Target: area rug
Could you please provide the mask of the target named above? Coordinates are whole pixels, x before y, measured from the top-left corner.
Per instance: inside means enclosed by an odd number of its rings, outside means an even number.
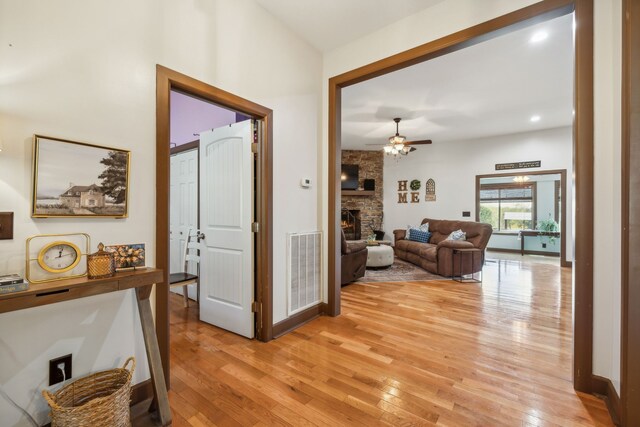
[[[394,262],[389,268],[367,268],[364,276],[356,281],[362,283],[371,282],[392,282],[415,281],[444,280],[448,280],[448,278],[431,273],[413,264],[395,257]]]

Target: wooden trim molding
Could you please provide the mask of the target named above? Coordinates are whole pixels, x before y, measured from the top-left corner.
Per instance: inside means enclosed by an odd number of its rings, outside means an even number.
[[[525,250],[524,253],[528,255],[538,255],[545,256],[560,257],[561,255],[560,253],[556,252],[534,251],[532,250]],[[501,248],[495,248],[487,247],[486,250],[496,252],[509,253],[520,254],[521,250],[517,249]],[[564,265],[561,266],[564,267]]]
[[[622,303],[621,314],[621,405],[620,416],[623,426],[640,426],[640,341],[640,265],[637,261],[640,257],[640,197],[637,190],[640,186],[640,172],[637,166],[640,162],[640,48],[638,41],[640,37],[640,2],[633,0],[623,0],[622,17],[622,173],[622,217],[621,244],[622,260],[621,265],[622,281],[621,298]]]
[[[173,147],[170,148],[170,153],[171,155],[178,154],[182,152],[191,151],[189,150],[199,149],[199,140],[195,140],[190,142]]]
[[[151,399],[154,397],[152,381],[149,379],[136,384],[132,385],[131,390],[131,407],[146,400]]]
[[[273,327],[273,337],[276,338],[283,335],[304,324],[316,318],[325,313],[325,308],[324,304],[320,304],[308,308],[292,316],[277,323]]]
[[[575,0],[575,59],[574,104],[575,111],[574,126],[574,172],[575,180],[574,195],[575,229],[574,278],[575,287],[574,296],[574,370],[573,375],[574,389],[589,393],[591,386],[591,378],[593,370],[593,262],[594,242],[593,238],[594,216],[594,121],[593,29],[594,13],[593,0]]]
[[[517,29],[575,12],[575,70],[574,171],[576,178],[575,197],[576,229],[575,280],[576,285],[574,297],[575,317],[574,342],[574,386],[577,390],[589,392],[591,387],[593,348],[593,176],[593,0],[544,0],[502,16],[336,76],[329,79],[328,88],[328,261],[328,314],[334,316],[340,313],[340,234],[339,224],[340,206],[341,100],[341,90],[346,87],[456,51]]]
[[[592,393],[602,397],[606,404],[613,422],[617,426],[621,426],[621,421],[620,417],[621,409],[620,399],[611,380],[597,375],[592,375]]]
[[[273,115],[272,110],[157,64],[156,69],[156,238],[156,267],[163,269],[163,282],[156,285],[156,329],[167,387],[169,384],[169,290],[168,286],[169,264],[169,200],[170,146],[169,142],[170,110],[170,90],[175,89],[212,102],[250,117],[260,120],[262,133],[258,147],[258,162],[256,174],[258,178],[257,199],[257,219],[260,224],[260,231],[256,237],[256,300],[261,308],[257,314],[257,338],[262,341],[269,341],[273,338],[272,291],[272,270],[273,266],[272,251],[273,234],[272,209],[273,181],[272,177],[273,141]]]

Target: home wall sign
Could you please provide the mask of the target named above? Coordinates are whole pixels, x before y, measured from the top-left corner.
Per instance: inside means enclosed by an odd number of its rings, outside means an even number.
[[[420,180],[414,179],[407,186],[408,180],[398,180],[398,204],[404,204],[409,202],[412,203],[420,203],[420,194],[418,190],[421,188],[421,184]],[[413,190],[409,194],[409,189]]]
[[[541,167],[541,161],[540,160],[536,161],[531,161],[519,162],[505,163],[495,164],[495,170],[503,170],[518,169],[533,168],[537,168]]]
[[[430,201],[436,201],[436,197],[435,182],[434,180],[430,178],[426,183],[425,186],[425,201],[429,202]]]
[[[407,184],[408,180],[399,180],[398,183],[398,202],[399,204],[403,203],[407,203],[407,190],[408,192]]]

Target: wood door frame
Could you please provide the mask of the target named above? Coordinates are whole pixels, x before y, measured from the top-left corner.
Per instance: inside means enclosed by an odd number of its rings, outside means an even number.
[[[593,365],[593,232],[594,220],[593,135],[594,119],[593,96],[593,0],[545,0],[455,33],[336,76],[329,79],[328,156],[328,299],[327,314],[335,316],[340,314],[340,225],[338,220],[340,207],[341,93],[342,88],[392,72],[481,42],[516,29],[574,12],[576,27],[575,32],[574,157],[575,186],[574,190],[576,221],[574,225],[576,243],[574,273],[575,288],[574,299],[574,348],[573,383],[576,390],[588,392],[594,390]]]
[[[503,173],[476,175],[476,221],[479,221],[480,202],[479,197],[480,179],[485,178],[502,177],[518,175],[560,175],[561,201],[561,218],[562,230],[560,234],[560,262],[561,267],[572,267],[572,262],[566,260],[566,216],[566,205],[567,207],[566,198],[567,193],[566,188],[566,181],[567,169],[558,169],[556,170],[547,170],[520,172]],[[554,192],[554,206],[556,206],[556,200],[555,189]],[[534,219],[536,216],[534,213]]]
[[[640,425],[640,367],[637,362],[640,358],[640,267],[637,262],[640,257],[640,224],[639,220],[640,200],[637,193],[637,187],[640,182],[640,174],[637,165],[640,160],[640,85],[637,79],[640,74],[640,47],[637,42],[640,35],[640,4],[635,0],[623,0],[622,15],[622,171],[622,216],[621,239],[622,252],[621,327],[621,376],[619,410],[623,426]]]
[[[273,338],[272,273],[273,266],[272,255],[273,228],[272,215],[273,182],[272,173],[273,149],[273,113],[270,109],[160,65],[156,65],[156,244],[156,268],[163,269],[163,283],[156,283],[156,329],[167,387],[170,383],[169,366],[169,289],[168,284],[169,268],[169,211],[170,129],[170,91],[174,89],[198,97],[247,116],[262,121],[262,137],[258,147],[258,166],[255,175],[259,177],[257,193],[257,220],[260,224],[260,231],[256,236],[256,292],[255,299],[258,305],[256,338],[266,342]]]

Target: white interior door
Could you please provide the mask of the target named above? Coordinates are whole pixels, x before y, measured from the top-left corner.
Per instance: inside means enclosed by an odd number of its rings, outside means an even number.
[[[253,237],[251,226],[253,219],[253,156],[251,150],[253,139],[253,124],[251,120],[200,133],[201,232],[205,235],[201,252],[200,283],[201,289],[200,320],[250,338],[254,338],[254,314],[251,308],[254,297],[253,272]]]
[[[182,272],[184,267],[184,246],[189,228],[198,228],[198,150],[194,149],[180,153],[171,156],[170,165],[170,273]],[[189,285],[188,290],[189,298],[197,300],[197,285]],[[197,274],[195,263],[191,263],[189,273]],[[171,291],[182,295],[182,287],[174,287]]]

